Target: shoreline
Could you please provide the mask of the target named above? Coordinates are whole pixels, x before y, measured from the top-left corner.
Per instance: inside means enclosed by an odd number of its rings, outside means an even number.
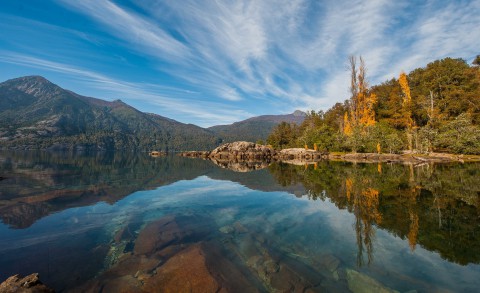
[[[461,163],[470,162],[480,162],[480,155],[472,155],[441,153],[429,153],[425,154],[417,153],[392,154],[386,153],[357,153],[323,152],[301,148],[292,148],[276,150],[271,147],[248,142],[235,142],[225,144],[211,151],[197,151],[179,152],[179,156],[194,158],[200,158],[226,162],[231,161],[236,162],[273,161],[277,161],[294,164],[304,164],[313,163],[321,161],[341,161],[357,163],[380,163],[384,162],[391,163],[403,163],[420,164],[434,162],[457,162]]]

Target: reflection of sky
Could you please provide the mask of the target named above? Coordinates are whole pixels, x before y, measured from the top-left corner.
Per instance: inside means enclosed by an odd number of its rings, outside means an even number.
[[[355,220],[354,215],[345,210],[339,210],[331,201],[312,201],[305,198],[299,198],[284,192],[264,192],[251,190],[236,183],[212,179],[202,176],[190,181],[180,181],[153,190],[136,192],[112,205],[101,203],[86,207],[74,208],[62,211],[39,220],[29,228],[21,230],[8,229],[6,225],[0,224],[0,255],[21,248],[35,254],[35,245],[48,241],[62,243],[63,239],[98,229],[107,235],[113,236],[114,231],[131,221],[149,222],[165,215],[174,213],[183,214],[192,213],[213,218],[218,226],[212,227],[212,232],[217,232],[219,227],[238,221],[250,230],[263,233],[278,249],[297,254],[308,259],[317,255],[332,254],[342,261],[343,265],[356,269],[357,246],[354,225]],[[415,252],[410,251],[408,240],[401,239],[377,228],[373,244],[374,258],[372,265],[360,268],[366,273],[386,284],[392,283],[391,276],[396,276],[396,282],[403,277],[407,278],[421,278],[426,281],[441,285],[460,284],[466,288],[478,285],[478,274],[480,270],[479,265],[460,266],[444,260],[436,253],[429,252],[417,245]],[[416,289],[408,285],[397,283],[391,287],[402,286],[402,290]]]

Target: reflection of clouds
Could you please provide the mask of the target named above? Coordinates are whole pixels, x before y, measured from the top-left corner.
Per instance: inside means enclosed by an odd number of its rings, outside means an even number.
[[[465,288],[477,286],[480,269],[480,265],[472,265],[464,266],[449,262],[443,259],[438,253],[427,250],[420,246],[417,246],[414,252],[410,251],[408,240],[395,236],[384,230],[379,229],[376,231],[375,252],[375,266],[389,268],[390,273],[400,276],[406,276],[415,275],[432,280],[437,280],[435,285],[449,287],[455,284],[461,283]],[[427,283],[423,285],[429,286]]]

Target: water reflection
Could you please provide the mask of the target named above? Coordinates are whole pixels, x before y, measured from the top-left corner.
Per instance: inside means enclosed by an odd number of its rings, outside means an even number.
[[[418,244],[431,251],[439,252],[445,259],[461,264],[480,263],[480,227],[478,223],[480,216],[480,163],[464,164],[426,164],[419,166],[395,164],[356,164],[333,162],[320,162],[316,165],[306,168],[284,164],[272,165],[269,169],[279,182],[286,185],[301,182],[308,191],[308,197],[313,200],[330,200],[341,209],[346,209],[355,216],[354,228],[356,233],[358,249],[357,262],[358,266],[371,263],[373,258],[375,227],[384,229],[395,235],[407,240],[412,252]]]
[[[192,179],[198,177],[206,169],[210,167],[208,163],[197,160],[182,160],[178,158],[152,158],[146,154],[122,153],[104,153],[86,154],[39,152],[0,152],[0,175],[5,179],[1,181],[0,198],[0,215],[2,222],[14,228],[27,228],[37,220],[56,211],[74,207],[85,206],[101,201],[112,203],[138,190],[151,189],[185,179]]]
[[[454,290],[461,288],[445,279],[444,271],[470,283],[462,285],[461,289],[475,288],[478,282],[474,276],[479,268],[470,264],[480,264],[480,164],[424,164],[420,166],[391,164],[358,164],[322,161],[309,165],[294,165],[279,163],[230,164],[222,162],[223,169],[211,161],[178,157],[151,158],[146,154],[122,153],[84,154],[32,152],[21,153],[2,152],[0,158],[0,203],[0,215],[4,225],[0,225],[0,278],[16,273],[39,271],[47,283],[60,290],[79,286],[80,290],[113,286],[167,282],[157,273],[176,269],[187,258],[201,254],[204,258],[200,264],[196,258],[190,260],[198,265],[198,271],[221,275],[224,269],[236,276],[237,284],[224,280],[217,286],[250,286],[267,290],[290,288],[348,291],[355,280],[368,280],[368,274],[398,290],[416,289],[430,291],[448,288]],[[64,268],[78,268],[74,274]],[[445,261],[428,251],[438,253]]]
[[[151,189],[181,180],[188,180],[204,175],[212,178],[237,182],[252,189],[264,191],[286,191],[298,196],[306,195],[311,200],[331,200],[339,209],[346,209],[355,216],[354,228],[356,234],[358,249],[357,262],[359,266],[373,262],[375,226],[408,240],[412,252],[419,245],[441,254],[444,258],[461,264],[480,263],[480,229],[478,222],[480,215],[480,165],[475,163],[465,164],[424,164],[420,166],[393,164],[358,164],[324,161],[309,165],[301,166],[282,163],[252,162],[215,162],[177,157],[152,158],[146,154],[124,153],[105,153],[89,154],[34,152],[2,152],[0,156],[0,176],[4,178],[0,183],[0,215],[2,222],[13,228],[27,228],[39,219],[54,212],[69,208],[90,205],[100,201],[113,203],[136,191]],[[231,169],[236,172],[215,168],[214,164]],[[268,172],[264,170],[250,173],[236,173],[266,168]]]

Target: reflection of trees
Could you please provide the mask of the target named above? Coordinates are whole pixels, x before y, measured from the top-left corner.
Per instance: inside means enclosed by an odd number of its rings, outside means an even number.
[[[304,167],[284,165],[280,168],[274,164],[268,168],[277,179],[284,184],[301,182],[308,191],[308,197],[313,200],[324,200],[328,199],[341,209],[347,209],[356,216],[354,225],[358,248],[360,266],[366,253],[368,262],[372,261],[375,226],[386,230],[403,239],[413,252],[418,244],[429,250],[437,251],[444,258],[461,264],[480,263],[480,227],[477,222],[480,215],[480,163],[464,164],[424,164],[419,166],[395,164],[350,164],[342,162],[319,162],[316,166]]]
[[[379,205],[379,190],[370,187],[366,187],[370,184],[368,181],[359,182],[359,184],[355,184],[355,180],[351,178],[346,178],[345,183],[346,195],[350,208],[355,216],[355,221],[354,225],[358,250],[357,253],[357,265],[362,266],[364,262],[363,257],[363,252],[366,251],[368,263],[369,265],[373,260],[373,243],[375,232],[373,225],[381,223],[382,216],[378,209]]]

